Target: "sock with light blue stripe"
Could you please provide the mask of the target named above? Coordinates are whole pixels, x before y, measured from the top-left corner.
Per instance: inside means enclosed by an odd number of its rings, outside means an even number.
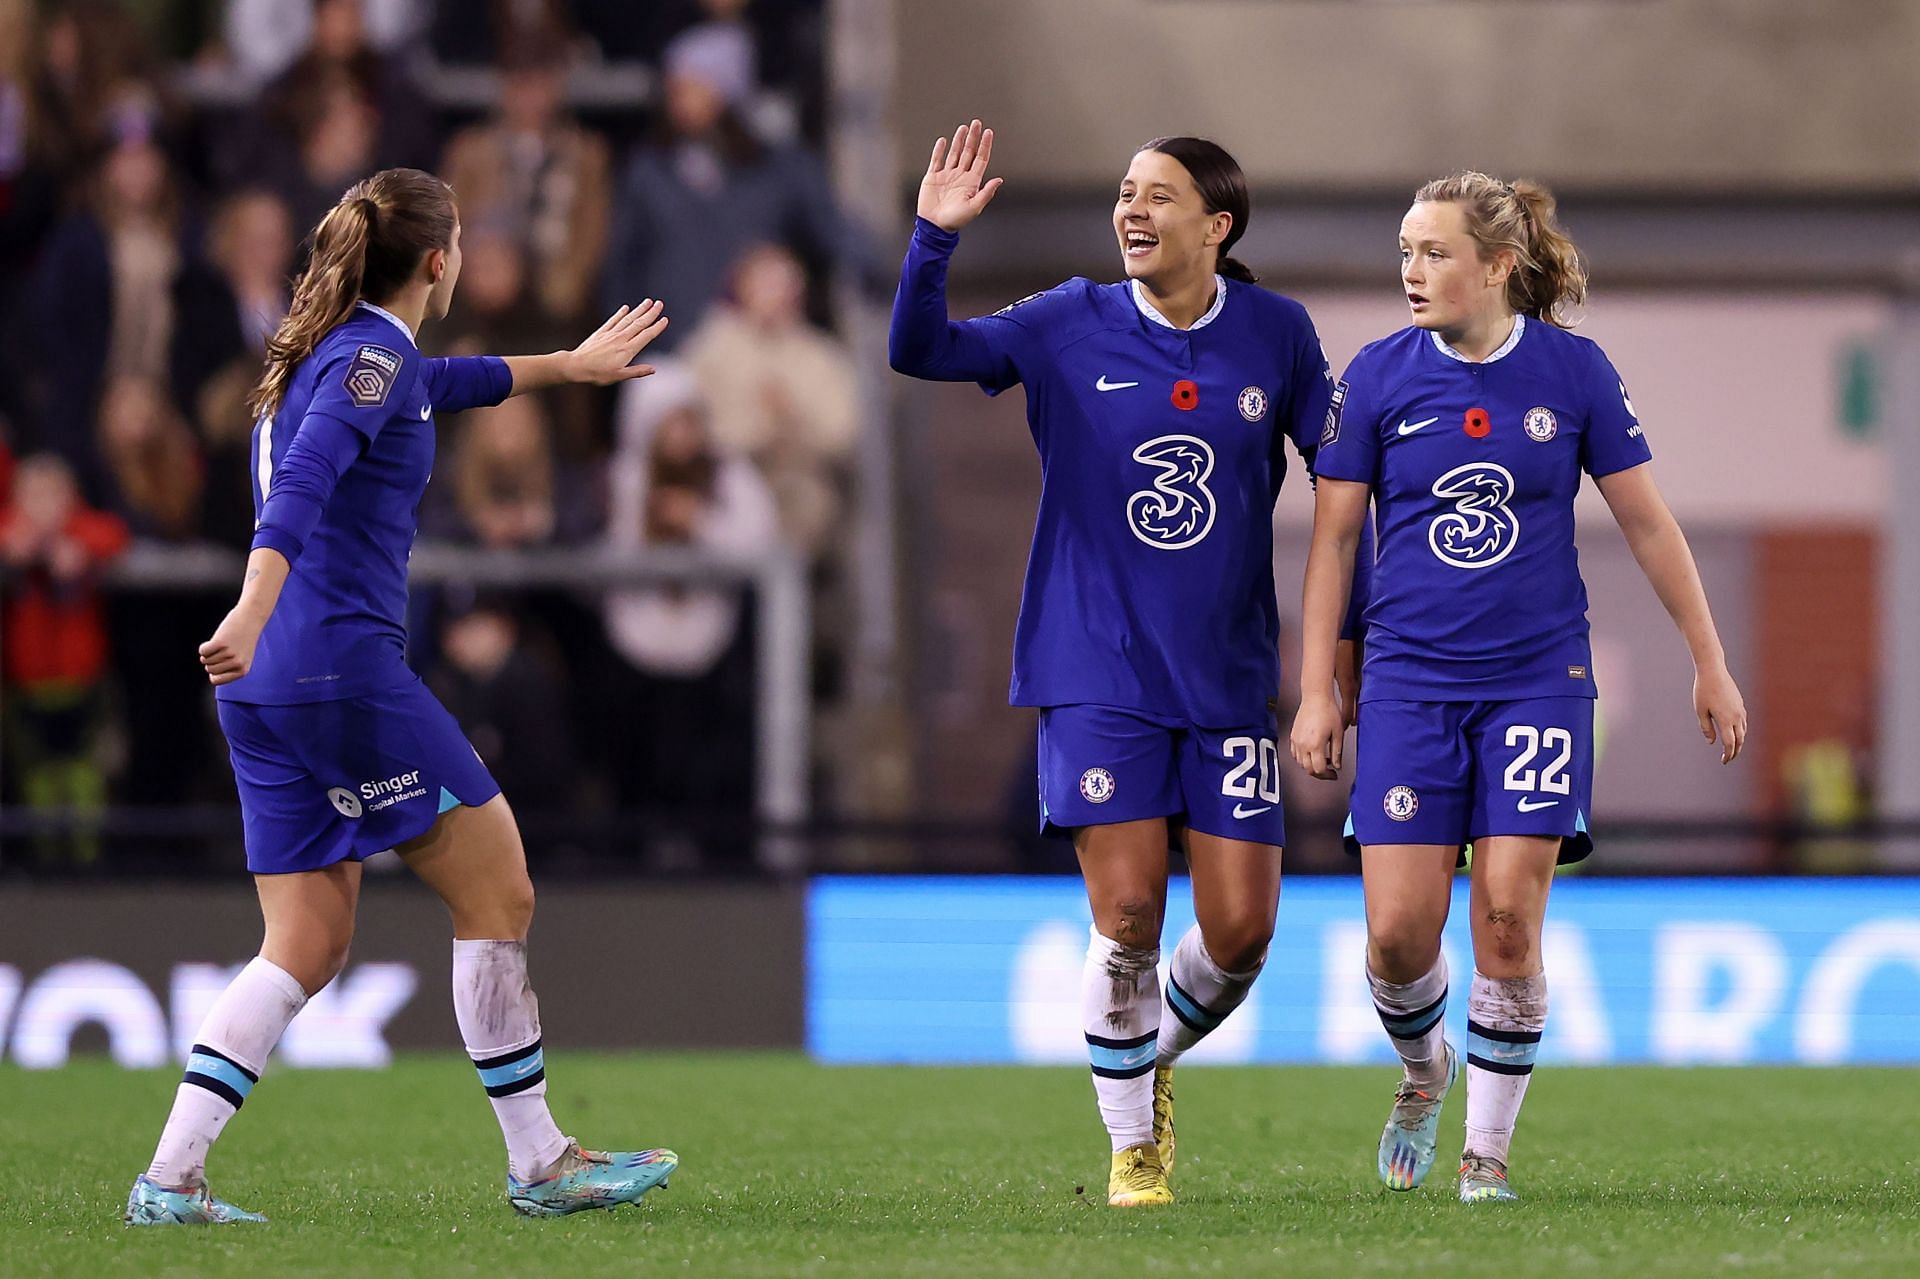
[[[1465,1153],[1495,1158],[1505,1165],[1517,1118],[1533,1069],[1549,1006],[1544,974],[1512,979],[1495,979],[1476,972],[1470,994],[1467,1049],[1468,1085]]]
[[[1417,1089],[1430,1090],[1445,1085],[1445,1020],[1449,973],[1444,954],[1438,955],[1427,973],[1409,983],[1392,983],[1380,978],[1369,965],[1367,976],[1377,1012],[1404,1067],[1406,1077]]]
[[[1218,965],[1206,949],[1200,927],[1196,923],[1182,936],[1169,962],[1163,1014],[1160,1021],[1158,1052],[1160,1062],[1170,1065],[1218,1026],[1246,999],[1265,962],[1265,954],[1248,970],[1231,974]]]
[[[567,1148],[567,1139],[550,1115],[537,1001],[528,979],[526,946],[523,941],[458,939],[453,944],[453,987],[456,1016],[464,1042],[508,1145],[509,1172],[524,1183],[545,1176]]]
[[[1125,946],[1099,933],[1092,929],[1083,977],[1082,1016],[1096,1098],[1115,1151],[1152,1141],[1152,1092],[1161,1006],[1156,950]]]
[[[242,969],[209,1009],[190,1051],[176,1097],[146,1176],[155,1183],[172,1188],[191,1187],[204,1183],[207,1153],[257,1083],[266,1062],[290,1022],[307,1001],[307,993],[291,975],[263,957],[257,957]]]

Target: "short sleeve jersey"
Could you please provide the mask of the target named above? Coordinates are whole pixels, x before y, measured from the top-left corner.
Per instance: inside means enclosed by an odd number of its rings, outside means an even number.
[[[1411,327],[1363,348],[1335,388],[1314,468],[1322,478],[1367,482],[1373,487],[1378,545],[1369,607],[1362,700],[1495,701],[1550,696],[1595,696],[1585,589],[1578,567],[1573,506],[1583,472],[1597,478],[1648,462],[1651,455],[1624,383],[1597,344],[1545,323],[1518,317],[1510,340],[1484,362],[1468,361],[1433,332]]]
[[[1029,426],[1042,460],[1043,485],[1017,629],[1011,701],[1021,705],[1106,704],[1195,725],[1226,726],[1260,722],[1279,687],[1277,609],[1272,567],[1272,511],[1288,465],[1282,443],[1290,439],[1311,458],[1333,386],[1317,334],[1300,304],[1259,287],[1219,279],[1214,308],[1190,329],[1179,329],[1158,315],[1136,286],[1075,279],[976,323],[990,327],[1004,363],[983,385],[991,393],[1024,384]]]
[[[215,690],[223,700],[263,704],[294,704],[362,696],[412,681],[406,662],[407,569],[417,528],[417,511],[433,468],[435,452],[434,408],[455,411],[504,399],[512,382],[496,357],[431,358],[421,355],[403,321],[381,309],[362,302],[296,369],[278,411],[256,423],[252,440],[253,492],[256,520],[273,485],[275,472],[304,421],[312,417],[329,417],[351,428],[364,441],[359,457],[342,473],[285,585],[257,647],[249,674]]]

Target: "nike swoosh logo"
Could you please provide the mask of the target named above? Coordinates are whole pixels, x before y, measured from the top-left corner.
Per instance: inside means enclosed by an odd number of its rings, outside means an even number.
[[[1118,382],[1110,382],[1103,373],[1096,381],[1096,389],[1104,392],[1137,387],[1140,383],[1136,381]]]
[[[1149,1059],[1157,1050],[1157,1045],[1150,1045],[1133,1053],[1122,1057],[1121,1062],[1122,1068],[1131,1067],[1142,1063]]]
[[[424,421],[429,419],[431,411],[431,404],[423,404],[420,411],[420,418]]]
[[[1237,804],[1233,810],[1233,816],[1237,819],[1249,818],[1273,810],[1271,805],[1249,809]]]
[[[1557,805],[1560,801],[1554,800],[1531,801],[1523,797],[1517,803],[1518,811],[1525,812],[1534,811]]]
[[[1410,435],[1438,421],[1440,419],[1436,415],[1410,425],[1404,418],[1397,428],[1397,433],[1402,436]]]
[[[523,1076],[529,1073],[541,1063],[536,1059],[530,1059],[517,1065],[514,1072],[516,1076]]]

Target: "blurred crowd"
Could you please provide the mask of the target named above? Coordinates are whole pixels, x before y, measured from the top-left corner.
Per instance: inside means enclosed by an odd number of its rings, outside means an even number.
[[[4,803],[73,808],[223,800],[230,787],[194,650],[231,599],[109,588],[106,570],[133,545],[245,547],[253,525],[246,398],[303,258],[303,238],[347,185],[382,166],[427,167],[451,182],[462,215],[465,267],[453,314],[421,335],[429,353],[540,352],[571,347],[619,303],[663,297],[674,323],[649,358],[662,372],[613,392],[572,388],[442,420],[437,475],[421,514],[423,538],[485,548],[681,546],[749,556],[783,545],[805,558],[816,594],[816,696],[835,698],[845,613],[847,530],[861,412],[852,360],[831,332],[830,281],[878,282],[873,247],[838,212],[816,148],[822,102],[819,0],[0,0],[0,657]],[[734,589],[689,584],[609,591],[421,592],[412,655],[521,808],[681,811],[740,811],[752,791],[752,598]],[[69,836],[40,851],[75,862],[99,856],[97,841]],[[611,70],[644,89],[633,96],[579,91]],[[725,842],[690,836],[698,858],[729,856]]]

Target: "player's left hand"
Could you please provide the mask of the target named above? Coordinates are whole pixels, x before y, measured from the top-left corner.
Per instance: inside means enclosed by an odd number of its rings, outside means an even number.
[[[623,306],[569,354],[574,381],[602,386],[653,374],[655,366],[632,363],[636,356],[661,334],[668,324],[663,301],[649,299],[634,307]]]
[[[1717,741],[1721,744],[1722,764],[1730,763],[1739,755],[1748,734],[1747,712],[1741,692],[1727,669],[1722,665],[1711,669],[1696,669],[1694,684],[1694,707],[1703,736],[1710,743]]]

